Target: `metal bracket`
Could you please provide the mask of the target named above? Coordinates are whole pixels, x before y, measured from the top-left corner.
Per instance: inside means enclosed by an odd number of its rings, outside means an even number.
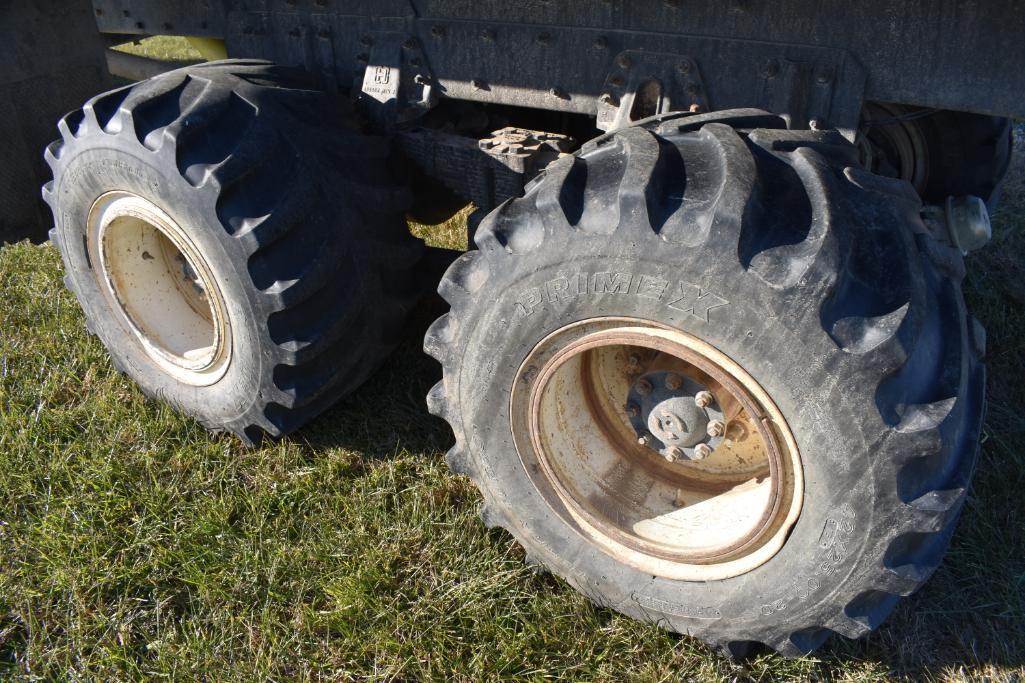
[[[413,120],[430,110],[436,103],[437,99],[433,84],[433,77],[420,44],[416,38],[402,33],[375,33],[373,37],[357,100],[372,120],[383,127]]]
[[[574,141],[570,136],[542,131],[511,127],[507,127],[493,132],[490,137],[478,141],[479,149],[499,161],[513,171],[524,176],[527,181],[549,163],[572,149]]]
[[[760,74],[763,80],[763,87],[757,104],[768,111],[781,113],[787,121],[790,128],[800,129],[809,128],[815,129],[825,126],[839,128],[846,137],[853,141],[855,131],[851,125],[849,112],[835,112],[834,89],[838,69],[836,65],[825,60],[816,62],[778,58],[770,58],[761,67]]]
[[[696,62],[688,56],[637,50],[626,50],[618,54],[613,68],[606,77],[597,107],[597,128],[607,131],[618,129],[642,118],[673,111],[709,111],[708,101]]]

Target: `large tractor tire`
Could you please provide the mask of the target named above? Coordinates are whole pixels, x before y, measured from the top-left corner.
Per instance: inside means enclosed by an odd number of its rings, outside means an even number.
[[[166,400],[212,429],[231,431],[248,441],[285,434],[303,424],[368,377],[397,342],[404,317],[413,305],[416,283],[411,276],[423,244],[409,235],[403,216],[408,191],[392,181],[387,167],[388,145],[346,127],[351,117],[342,100],[314,89],[302,73],[257,61],[228,60],[181,69],[97,96],[59,121],[60,138],[45,151],[54,179],[42,189],[56,221],[50,237],[63,254],[67,285],[81,302],[88,327],[108,346],[114,365],[136,381],[146,394]]]
[[[449,421],[457,441],[446,457],[453,471],[470,476],[482,492],[484,523],[506,528],[526,550],[528,561],[545,566],[598,603],[735,653],[760,642],[789,657],[808,653],[834,632],[855,638],[878,626],[901,597],[920,587],[940,562],[958,517],[975,461],[983,407],[983,329],[966,312],[959,287],[964,268],[959,251],[933,238],[919,216],[920,200],[908,183],[874,176],[858,166],[856,150],[835,132],[786,131],[781,119],[752,109],[711,114],[661,116],[596,140],[548,167],[521,198],[508,201],[484,219],[475,237],[478,248],[453,263],[438,289],[452,308],[429,329],[424,346],[444,367],[444,376],[427,397],[431,411]]]

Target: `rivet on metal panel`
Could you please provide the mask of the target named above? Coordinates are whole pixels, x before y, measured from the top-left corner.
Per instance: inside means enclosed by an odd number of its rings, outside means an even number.
[[[761,75],[767,79],[776,77],[779,73],[780,69],[780,65],[778,60],[770,57],[763,65],[761,71]]]

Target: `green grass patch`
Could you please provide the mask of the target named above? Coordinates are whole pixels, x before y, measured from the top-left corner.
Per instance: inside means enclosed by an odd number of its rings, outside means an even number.
[[[174,36],[151,36],[140,40],[126,43],[113,48],[131,54],[160,60],[185,62],[202,61],[203,57],[185,38]]]

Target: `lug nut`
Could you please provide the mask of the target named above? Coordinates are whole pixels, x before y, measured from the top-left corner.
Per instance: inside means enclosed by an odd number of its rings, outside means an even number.
[[[722,420],[711,420],[707,426],[707,434],[711,437],[717,437],[725,435],[726,425]]]
[[[671,462],[675,462],[682,459],[685,459],[685,454],[680,448],[676,447],[670,447],[664,452],[664,457],[667,461]]]
[[[700,408],[704,408],[711,404],[714,400],[713,395],[707,391],[699,391],[695,396],[694,400],[696,405]]]
[[[643,395],[647,395],[651,393],[653,389],[653,387],[650,381],[644,378],[641,379],[636,382],[636,390],[639,394]]]
[[[674,391],[680,388],[682,384],[682,380],[680,376],[675,373],[668,373],[665,378],[665,385],[667,389]]]
[[[640,409],[638,405],[634,403],[629,403],[626,407],[626,412],[628,416],[633,417],[638,417],[640,414]]]
[[[645,446],[649,446],[652,441],[652,437],[649,433],[638,437],[638,444]]]
[[[694,460],[701,460],[707,458],[714,451],[711,447],[703,443],[699,443],[694,450]]]

